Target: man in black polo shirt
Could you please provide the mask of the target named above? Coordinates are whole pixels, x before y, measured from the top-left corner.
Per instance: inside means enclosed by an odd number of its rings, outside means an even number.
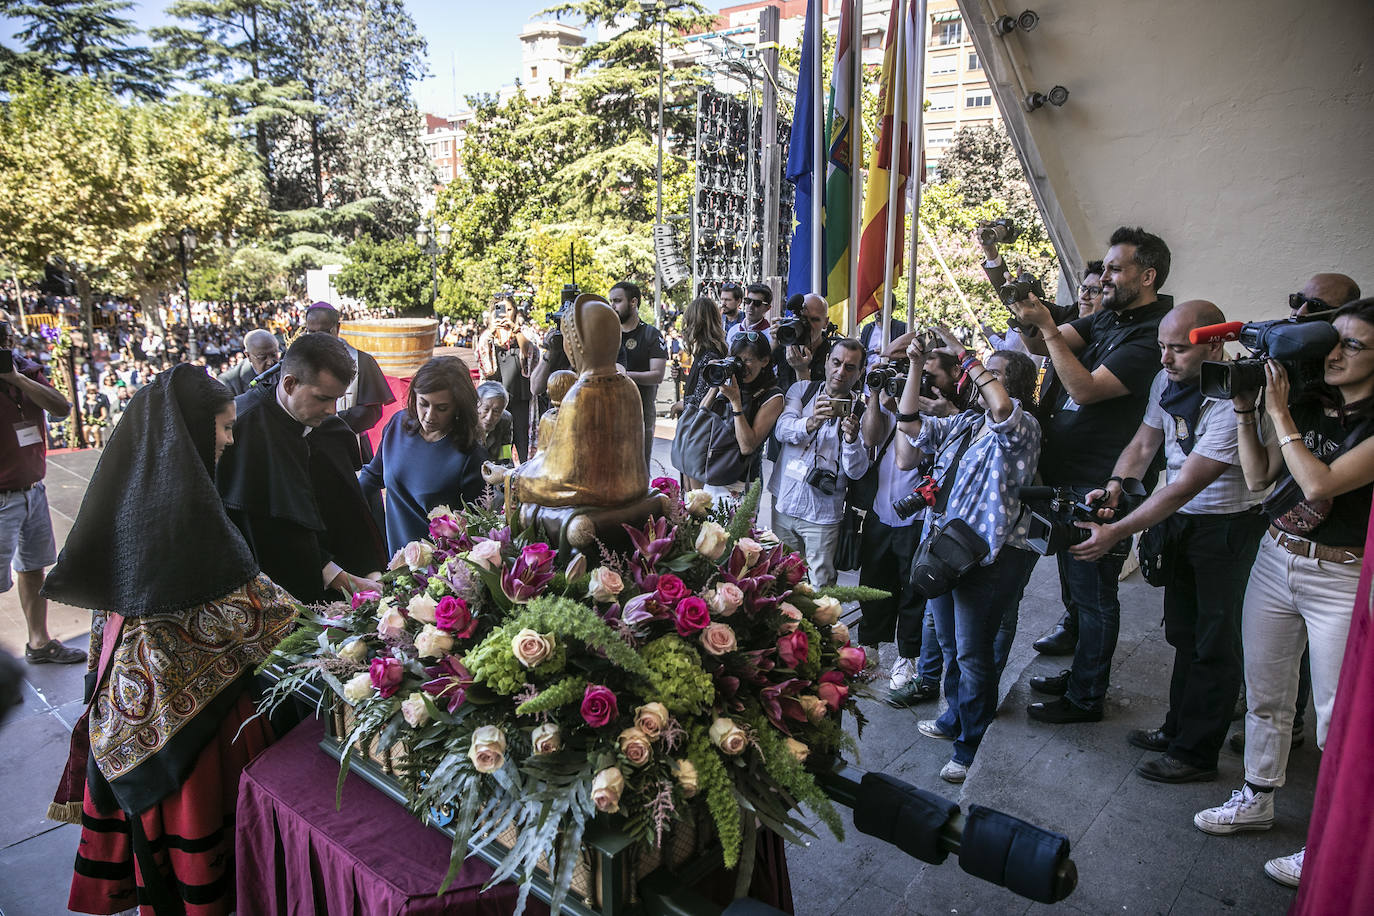
[[[1158,293],[1170,269],[1170,251],[1162,239],[1139,228],[1122,227],[1112,234],[1102,276],[1103,310],[1058,326],[1050,312],[1035,296],[1014,306],[1019,318],[1039,328],[1039,338],[1026,338],[1031,349],[1052,359],[1055,376],[1039,411],[1044,436],[1039,471],[1047,485],[1074,487],[1082,493],[1105,484],[1112,473],[1116,458],[1131,439],[1144,414],[1152,381],[1158,369],[1158,324],[1172,306],[1172,298]],[[1061,580],[1069,607],[1069,620],[1077,618],[1077,639],[1072,668],[1056,677],[1032,678],[1031,688],[1060,698],[1030,705],[1030,717],[1047,722],[1100,721],[1119,627],[1118,577],[1131,543],[1128,538],[1095,562],[1074,559],[1066,550],[1057,556]]]
[[[655,404],[658,387],[665,377],[668,353],[661,334],[657,328],[641,321],[638,310],[642,296],[640,288],[632,282],[622,281],[611,288],[608,300],[620,318],[622,337],[618,363],[625,368],[627,376],[639,387],[642,402],[645,430],[644,448],[646,464],[650,469],[656,418]]]

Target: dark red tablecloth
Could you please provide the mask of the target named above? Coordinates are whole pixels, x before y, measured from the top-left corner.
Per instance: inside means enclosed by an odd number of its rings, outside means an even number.
[[[306,720],[258,757],[242,774],[237,812],[236,854],[238,909],[240,915],[271,914],[347,916],[457,914],[504,916],[513,911],[518,888],[507,883],[480,894],[493,869],[477,858],[470,858],[443,897],[435,896],[449,865],[450,841],[352,773],[345,782],[341,810],[334,805],[338,763],[318,748],[324,728],[318,720]],[[547,906],[531,897],[525,912],[531,916],[547,914]]]

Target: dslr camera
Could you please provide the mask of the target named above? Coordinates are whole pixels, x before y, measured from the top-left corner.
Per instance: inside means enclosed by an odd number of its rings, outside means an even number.
[[[702,375],[708,385],[715,387],[721,386],[731,378],[738,378],[742,375],[744,368],[742,360],[738,356],[711,360],[704,363],[702,371]]]
[[[1210,361],[1202,363],[1199,387],[1204,396],[1225,399],[1259,391],[1266,386],[1265,361],[1271,358],[1280,362],[1286,369],[1295,393],[1308,384],[1321,379],[1324,359],[1339,342],[1339,334],[1329,322],[1319,318],[1292,318],[1242,324],[1237,330],[1235,324],[1198,328],[1190,332],[1190,342],[1201,343],[1222,339],[1235,339],[1252,353],[1251,357],[1228,362]]]
[[[1091,535],[1090,530],[1077,527],[1076,522],[1103,522],[1096,512],[1106,504],[1106,493],[1090,503],[1070,488],[1064,487],[1031,486],[1019,488],[1019,497],[1025,505],[1029,519],[1027,542],[1031,549],[1042,555],[1053,555],[1087,540]],[[1123,517],[1145,500],[1147,494],[1140,480],[1126,477],[1121,483],[1122,489],[1113,520]]]
[[[832,496],[836,491],[838,484],[838,476],[836,471],[813,466],[805,476],[804,482],[826,496]]]
[[[882,390],[894,398],[900,398],[906,385],[910,369],[910,360],[903,359],[892,363],[879,366],[869,371],[865,377],[865,383],[869,389]],[[921,395],[927,397],[934,397],[933,378],[930,373],[922,371],[921,376]]]
[[[1020,233],[1012,220],[1005,218],[995,220],[979,222],[979,239],[982,244],[1009,244],[1017,239]]]
[[[1040,299],[1045,299],[1045,292],[1040,280],[1032,274],[1023,270],[1017,277],[1007,282],[998,289],[998,294],[1003,303],[1009,307],[1018,302],[1028,299],[1030,294],[1034,293]]]
[[[909,518],[921,509],[935,505],[940,490],[938,483],[928,472],[913,490],[893,503],[893,510],[898,517],[904,520]]]

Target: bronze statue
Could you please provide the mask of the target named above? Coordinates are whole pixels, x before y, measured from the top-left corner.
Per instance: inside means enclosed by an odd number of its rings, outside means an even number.
[[[507,517],[523,526],[542,525],[550,536],[558,536],[560,547],[586,548],[600,538],[618,536],[621,521],[636,525],[666,510],[666,497],[648,487],[648,471],[643,452],[643,414],[637,386],[618,370],[616,363],[620,340],[620,322],[613,309],[597,296],[581,295],[563,321],[564,343],[577,374],[576,380],[563,396],[554,416],[541,418],[539,434],[541,448],[533,458],[513,470],[486,464],[483,474],[491,485],[505,484]]]

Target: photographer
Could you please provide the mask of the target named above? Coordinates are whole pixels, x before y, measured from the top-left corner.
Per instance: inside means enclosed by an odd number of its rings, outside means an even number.
[[[736,445],[742,458],[752,457],[739,477],[735,481],[708,482],[707,489],[716,495],[738,497],[746,484],[760,476],[762,467],[762,445],[766,442],[783,410],[785,397],[777,384],[771,365],[771,349],[763,332],[750,330],[739,333],[730,349],[730,357],[738,360],[738,369],[719,385],[709,388],[702,401],[702,409],[717,409],[717,399],[726,403]]]
[[[1290,406],[1289,372],[1274,359],[1265,364],[1264,409],[1273,425],[1272,438],[1257,423],[1258,402],[1253,394],[1238,395],[1233,403],[1239,426],[1239,451],[1247,485],[1257,491],[1277,482],[1264,507],[1270,526],[1261,541],[1245,595],[1242,618],[1248,710],[1245,722],[1245,783],[1227,802],[1194,815],[1195,827],[1215,835],[1270,828],[1274,818],[1273,790],[1284,783],[1303,640],[1309,645],[1318,747],[1325,746],[1359,579],[1374,474],[1374,301],[1364,298],[1340,308],[1332,323],[1340,339],[1324,360],[1322,383],[1297,393]],[[1266,862],[1265,872],[1281,883],[1298,886],[1304,851]]]
[[[1337,273],[1319,273],[1312,276],[1300,292],[1289,295],[1291,317],[1304,317],[1308,315],[1329,312],[1360,298],[1360,289],[1353,279],[1345,275]]]
[[[1159,339],[1163,369],[1155,378],[1144,420],[1118,460],[1106,490],[1108,508],[1119,505],[1122,478],[1141,478],[1161,444],[1166,455],[1166,483],[1127,516],[1104,525],[1079,522],[1092,536],[1069,550],[1078,561],[1096,561],[1124,539],[1148,528],[1163,539],[1166,575],[1164,599],[1165,640],[1175,649],[1168,712],[1161,728],[1132,730],[1127,740],[1134,746],[1163,753],[1135,768],[1142,777],[1158,782],[1179,783],[1214,779],[1242,673],[1240,634],[1241,604],[1265,521],[1254,509],[1262,499],[1246,486],[1237,443],[1237,416],[1226,401],[1204,396],[1198,386],[1203,362],[1225,359],[1223,340],[1191,344],[1189,331],[1226,321],[1220,309],[1210,302],[1195,300],[1179,304],[1160,322]],[[1038,679],[1041,685],[1065,686],[1068,671],[1055,678]],[[1102,494],[1100,489],[1087,495],[1090,502]]]
[[[1024,529],[1017,524],[1021,511],[1019,489],[1032,481],[1041,441],[1039,424],[1021,405],[1033,398],[1036,370],[1030,358],[1014,351],[996,351],[986,368],[944,329],[938,329],[975,385],[981,410],[970,409],[950,418],[923,417],[919,411],[919,394],[912,384],[904,388],[898,412],[898,467],[914,467],[923,451],[935,454],[933,476],[940,490],[927,515],[923,539],[944,536],[933,532],[958,519],[988,546],[988,554],[945,593],[929,599],[945,661],[945,694],[949,706],[938,719],[918,721],[922,735],[954,740],[952,759],[941,769],[940,777],[955,784],[963,781],[985,731],[996,712],[998,679],[995,646],[1000,628],[1009,627],[1013,632],[1019,596],[1037,556],[1026,548]],[[925,356],[919,336],[907,348],[913,366],[923,364]]]
[[[1158,293],[1169,273],[1170,251],[1162,239],[1141,229],[1124,227],[1114,231],[1103,266],[1103,311],[1057,326],[1050,312],[1035,295],[1014,305],[1020,319],[1042,331],[1036,344],[1052,359],[1054,377],[1037,412],[1045,435],[1039,471],[1046,484],[1081,489],[1084,493],[1104,483],[1139,425],[1159,363],[1157,337],[1159,322],[1172,306],[1171,298]],[[1118,577],[1130,545],[1122,544],[1092,563],[1062,552],[1057,557],[1068,612],[1056,632],[1036,642],[1037,651],[1058,655],[1074,645],[1074,657],[1064,696],[1054,703],[1034,703],[1027,709],[1032,718],[1052,723],[1100,721],[1119,628]]]
[[[859,436],[860,426],[853,390],[864,367],[862,344],[847,337],[836,342],[829,351],[823,380],[799,381],[788,387],[783,412],[776,425],[775,436],[781,447],[768,488],[773,496],[773,529],[781,541],[803,551],[814,585],[823,586],[835,583],[834,559],[843,512],[846,480],[859,478],[868,469],[869,457]]]
[[[625,373],[639,388],[644,426],[644,451],[646,467],[652,468],[652,454],[656,421],[656,396],[666,372],[668,354],[659,329],[642,321],[639,312],[642,294],[639,286],[629,281],[622,281],[612,286],[607,300],[619,317],[621,326],[621,344],[617,362],[625,368]]]
[[[476,348],[479,372],[483,380],[500,381],[509,396],[507,408],[511,415],[515,449],[521,461],[528,460],[532,391],[530,376],[539,355],[532,338],[527,336],[512,297],[503,294],[496,299],[488,314],[488,327],[479,336]]]
[[[836,338],[829,322],[829,305],[821,295],[806,294],[800,309],[792,312],[780,324],[787,325],[792,320],[800,319],[807,334],[796,343],[788,343],[786,334],[775,331],[770,339],[774,341],[772,360],[780,385],[787,391],[794,382],[807,382],[824,378],[827,373],[828,358]]]

